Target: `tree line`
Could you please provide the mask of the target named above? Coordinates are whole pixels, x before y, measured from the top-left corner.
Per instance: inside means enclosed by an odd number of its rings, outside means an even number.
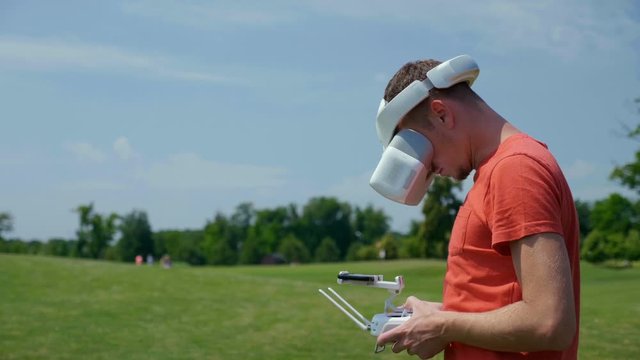
[[[610,178],[625,187],[635,192],[635,199],[629,199],[618,193],[612,193],[607,198],[597,201],[592,204],[584,202],[576,202],[578,212],[580,216],[580,224],[582,237],[581,246],[581,252],[582,258],[588,261],[598,263],[610,260],[622,260],[627,262],[640,260],[640,201],[638,197],[640,193],[640,148],[634,153],[634,159],[626,164],[615,166],[610,174]],[[640,143],[640,123],[635,128],[627,130],[627,138]],[[640,97],[635,102],[640,105]]]
[[[74,211],[79,218],[75,239],[52,238],[45,242],[2,238],[3,234],[12,231],[13,219],[9,213],[0,213],[0,252],[39,254],[132,262],[137,255],[158,257],[170,255],[173,261],[180,261],[195,265],[234,265],[239,264],[328,262],[425,257],[446,258],[448,236],[460,202],[453,190],[460,190],[461,185],[445,178],[438,178],[432,186],[423,208],[427,221],[413,221],[407,233],[393,232],[390,228],[390,218],[385,212],[370,205],[363,207],[355,206],[334,197],[314,197],[300,208],[294,204],[258,210],[249,202],[239,204],[231,214],[217,213],[200,229],[153,231],[145,210],[135,210],[123,215],[112,213],[106,214],[98,213],[92,203],[78,206]]]
[[[422,208],[423,220],[414,220],[406,234],[390,231],[390,217],[382,210],[369,205],[365,207],[353,206],[334,197],[314,197],[300,208],[294,204],[258,210],[249,202],[239,204],[231,214],[217,213],[200,229],[153,231],[145,210],[134,210],[127,214],[99,214],[92,203],[76,207],[79,225],[74,239],[51,239],[45,242],[2,238],[13,229],[13,218],[9,212],[0,212],[0,252],[39,254],[132,262],[137,255],[158,257],[169,254],[173,260],[195,265],[229,265],[244,264],[329,262],[405,258],[446,258],[448,239],[458,209],[462,202],[458,196],[462,185],[447,178],[437,177],[428,192]],[[597,263],[611,260],[628,262],[640,260],[640,201],[614,192],[606,198],[594,202],[576,201],[581,233],[581,255],[584,260]],[[609,178],[640,195],[640,147],[632,162],[614,167]],[[640,125],[628,131],[628,137],[636,141],[640,140]]]
[[[390,232],[390,218],[383,210],[368,206],[361,208],[331,197],[312,198],[300,209],[293,204],[267,209],[257,209],[250,203],[240,203],[229,216],[219,212],[200,229],[153,231],[145,211],[135,210],[123,215],[97,213],[93,204],[77,206],[78,224],[75,239],[52,238],[45,242],[34,240],[6,239],[1,236],[12,230],[13,218],[9,213],[0,213],[0,252],[51,255],[133,262],[137,255],[159,257],[169,254],[173,260],[195,265],[230,265],[243,264],[328,262],[406,258],[446,258],[448,239],[461,200],[456,196],[462,185],[446,178],[437,178],[432,185],[422,207],[423,221],[413,221],[407,233]],[[576,200],[580,224],[582,258],[588,261],[625,260],[632,261],[640,259],[640,201],[633,201],[615,193],[604,199],[592,203]]]
[[[0,251],[125,261],[130,263],[137,255],[158,257],[168,254],[176,261],[182,261],[195,265],[216,265],[257,264],[268,260],[286,262],[338,261],[379,258],[381,252],[386,253],[385,258],[398,257],[398,252],[396,239],[399,235],[390,232],[390,218],[381,210],[368,206],[361,208],[331,197],[318,197],[310,199],[300,210],[295,204],[268,209],[256,209],[252,203],[241,203],[230,216],[218,211],[200,230],[171,230],[153,231],[145,211],[136,210],[124,215],[98,213],[92,204],[78,206],[75,210],[78,216],[79,225],[74,239],[51,239],[46,242],[2,238],[3,233],[11,231],[13,219],[9,213],[0,214]]]

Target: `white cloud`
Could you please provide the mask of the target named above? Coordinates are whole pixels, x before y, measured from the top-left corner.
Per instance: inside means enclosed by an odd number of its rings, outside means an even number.
[[[133,0],[124,2],[122,9],[127,14],[156,18],[166,21],[199,28],[211,28],[222,27],[232,24],[248,26],[261,26],[278,24],[284,22],[289,22],[295,19],[296,15],[291,9],[296,7],[296,3],[290,3],[285,7],[274,6],[273,2],[255,2],[245,5],[232,2],[183,1],[169,0]]]
[[[230,189],[254,189],[280,187],[285,185],[286,168],[222,163],[204,159],[193,153],[182,153],[170,156],[167,160],[154,164],[138,175],[153,188],[186,190],[191,189],[215,189],[219,190]]]
[[[85,142],[79,142],[75,143],[66,144],[65,148],[75,155],[77,159],[82,161],[97,162],[102,162],[106,159],[106,155],[100,150],[89,143]]]
[[[364,204],[373,202],[376,200],[375,196],[379,196],[375,192],[369,185],[369,180],[373,171],[345,178],[339,183],[329,188],[328,193],[350,202]]]
[[[379,72],[375,74],[374,75],[374,82],[378,83],[382,83],[386,85],[386,83],[390,80],[391,76],[385,73]]]
[[[578,159],[571,165],[565,170],[565,172],[567,179],[580,179],[585,178],[595,173],[597,168],[595,164],[588,162],[584,160]]]
[[[86,191],[120,191],[126,189],[126,185],[106,180],[90,180],[88,181],[83,181],[65,184],[60,187],[62,190],[79,191],[77,190]]]
[[[593,201],[602,200],[614,193],[620,194],[625,197],[632,199],[638,199],[638,194],[621,186],[609,183],[603,183],[599,184],[595,184],[580,186],[572,188],[572,192],[574,200]]]
[[[627,53],[636,48],[640,33],[640,24],[628,10],[636,6],[637,2],[633,0],[607,2],[572,0],[559,2],[551,0],[527,2],[516,2],[508,0],[464,1],[439,0],[433,1],[414,0],[398,2],[391,2],[383,0],[353,0],[348,2],[336,0],[314,0],[306,3],[312,10],[326,14],[364,20],[376,21],[381,26],[392,26],[393,22],[420,24],[427,29],[456,36],[470,37],[476,40],[477,46],[485,51],[500,53],[517,49],[536,49],[545,51],[561,58],[574,59],[584,53],[620,51]]]
[[[206,72],[200,72],[187,69],[179,65],[174,65],[170,59],[159,56],[134,53],[117,47],[58,40],[59,39],[47,39],[5,36],[0,36],[0,68],[39,70],[79,70],[123,71],[155,77],[186,81],[222,83],[238,83],[240,80]]]
[[[453,37],[470,37],[478,48],[498,54],[519,49],[533,49],[545,51],[556,57],[573,60],[586,53],[620,51],[624,54],[633,53],[640,35],[640,24],[629,10],[636,6],[636,0],[604,1],[590,1],[574,0],[562,1],[544,0],[529,2],[516,2],[508,0],[464,1],[436,0],[432,1],[408,0],[397,2],[382,0],[311,0],[303,2],[288,0],[261,2],[256,1],[224,3],[220,2],[163,0],[132,0],[124,3],[123,10],[127,14],[148,17],[179,24],[208,29],[235,25],[252,27],[304,21],[313,16],[331,16],[373,22],[381,26],[392,27],[396,24],[419,24],[426,31],[445,33]]]
[[[121,136],[114,141],[113,148],[120,159],[125,160],[129,160],[137,156],[129,142],[128,138]]]
[[[29,161],[29,156],[25,154],[11,153],[4,153],[0,154],[0,166],[17,165],[23,165],[28,163]]]

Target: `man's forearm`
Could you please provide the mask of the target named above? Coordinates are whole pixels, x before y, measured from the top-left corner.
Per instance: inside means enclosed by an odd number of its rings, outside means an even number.
[[[533,306],[521,301],[496,310],[480,313],[440,312],[444,319],[443,326],[444,335],[448,340],[497,351],[523,352],[549,350],[561,350],[567,348],[572,342],[575,332],[575,320],[542,313]]]
[[[511,243],[510,247],[518,280],[523,290],[523,300],[489,312],[475,313],[441,312],[444,318],[443,331],[448,339],[470,345],[492,350],[522,352],[548,350],[563,350],[570,346],[577,330],[577,325],[571,271],[564,241],[560,235],[552,233],[542,233],[533,235]]]

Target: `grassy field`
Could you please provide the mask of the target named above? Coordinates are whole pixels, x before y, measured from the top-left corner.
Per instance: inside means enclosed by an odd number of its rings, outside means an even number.
[[[393,359],[400,358],[388,350],[383,354],[373,355],[374,338],[362,332],[318,293],[317,288],[336,287],[335,276],[339,270],[384,274],[387,279],[403,274],[408,284],[403,295],[413,294],[426,299],[439,300],[445,263],[421,260],[271,267],[194,268],[177,266],[169,270],[158,267],[60,258],[0,254],[0,359],[114,359],[118,358],[145,359]],[[614,270],[583,264],[582,317],[580,359],[640,359],[640,268]],[[384,290],[342,285],[338,290],[367,316],[380,312],[387,294]]]

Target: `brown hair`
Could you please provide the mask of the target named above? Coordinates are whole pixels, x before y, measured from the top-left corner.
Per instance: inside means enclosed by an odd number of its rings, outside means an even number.
[[[427,59],[407,63],[400,68],[390,80],[385,90],[384,97],[385,101],[390,101],[415,80],[422,80],[426,79],[428,71],[442,63],[439,60]],[[425,105],[428,105],[430,99],[443,98],[452,98],[458,100],[468,99],[470,94],[474,100],[481,100],[470,88],[466,82],[463,82],[446,89],[438,89],[434,88],[430,90],[429,97],[422,102],[411,111],[410,114],[419,111],[429,111]]]
[[[386,101],[390,101],[396,96],[405,88],[414,81],[417,80],[423,81],[426,77],[427,72],[441,63],[440,61],[430,59],[424,60],[407,63],[398,70],[388,83],[384,94],[384,98]]]

